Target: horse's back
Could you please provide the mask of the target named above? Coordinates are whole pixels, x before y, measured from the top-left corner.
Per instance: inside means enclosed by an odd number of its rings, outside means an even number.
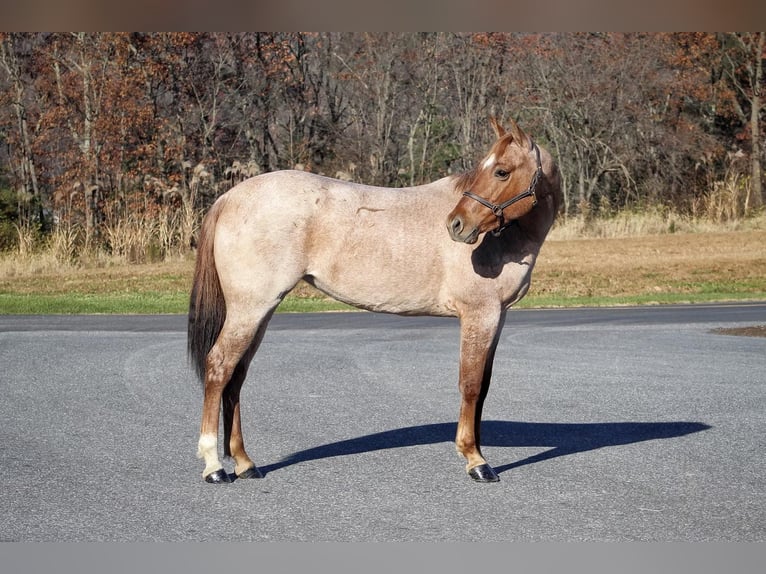
[[[441,213],[447,209],[452,199],[443,182],[416,188],[382,188],[346,182],[299,171],[280,171],[256,176],[232,188],[226,195],[226,207],[220,217],[216,238],[216,259],[225,259],[223,274],[238,276],[230,280],[243,284],[255,281],[261,290],[290,289],[292,281],[303,278],[335,298],[363,308],[384,312],[450,314],[438,300],[444,276],[443,252],[446,247],[455,249],[443,229]],[[439,214],[437,223],[423,216],[429,208]],[[263,280],[262,274],[268,274],[273,279]],[[245,282],[242,275],[250,275]]]

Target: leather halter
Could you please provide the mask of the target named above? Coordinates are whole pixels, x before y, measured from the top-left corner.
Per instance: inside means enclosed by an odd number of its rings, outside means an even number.
[[[491,232],[494,236],[498,236],[503,230],[511,224],[513,220],[506,221],[503,214],[504,209],[519,201],[531,196],[533,199],[533,207],[537,205],[537,199],[535,189],[542,174],[542,167],[539,147],[533,142],[532,143],[536,156],[537,169],[528,188],[510,199],[500,204],[495,204],[469,191],[465,191],[462,195],[477,201],[491,210],[498,220],[498,227]]]

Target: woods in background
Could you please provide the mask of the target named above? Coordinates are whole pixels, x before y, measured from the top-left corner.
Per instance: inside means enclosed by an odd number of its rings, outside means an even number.
[[[364,183],[388,186],[418,185],[471,167],[492,139],[488,116],[515,119],[557,157],[562,171],[565,216],[608,216],[625,209],[661,209],[713,219],[740,218],[762,208],[762,142],[764,33],[593,34],[323,33],[6,33],[0,35],[0,248],[24,248],[23,241],[56,240],[73,257],[80,249],[97,248],[138,260],[190,247],[200,214],[213,199],[247,177],[275,169],[297,168]]]

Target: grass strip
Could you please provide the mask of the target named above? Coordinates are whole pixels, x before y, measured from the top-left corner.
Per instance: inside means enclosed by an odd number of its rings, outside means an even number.
[[[173,294],[154,292],[141,293],[95,294],[74,293],[65,295],[57,294],[22,294],[0,293],[0,314],[28,314],[33,315],[56,314],[185,314],[188,310],[188,294]],[[606,297],[602,296],[589,297],[585,296],[566,297],[551,295],[536,296],[531,294],[517,304],[516,308],[545,308],[621,306],[700,303],[731,301],[766,300],[766,292],[746,292],[730,291],[725,292],[671,293],[655,293],[639,295]],[[288,295],[278,308],[277,313],[293,313],[355,310],[351,306],[329,299]]]
[[[172,294],[155,292],[109,294],[108,293],[92,294],[77,293],[63,294],[26,294],[0,293],[0,314],[28,314],[33,315],[56,314],[184,314],[188,312],[189,295],[185,293],[181,294]],[[280,305],[276,312],[315,312],[348,310],[354,308],[339,302],[318,298],[288,296]]]

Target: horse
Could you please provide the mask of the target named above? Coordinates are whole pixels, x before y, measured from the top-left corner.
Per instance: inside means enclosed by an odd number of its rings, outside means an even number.
[[[363,310],[404,315],[450,316],[459,318],[460,342],[458,387],[461,397],[455,447],[465,460],[467,473],[476,482],[497,482],[498,475],[482,455],[480,445],[481,412],[490,384],[495,352],[508,309],[527,294],[537,256],[561,205],[560,176],[555,160],[512,120],[508,131],[494,118],[489,119],[498,140],[473,170],[419,186],[398,188],[374,187],[295,170],[268,172],[243,181],[219,197],[207,212],[200,227],[188,318],[188,355],[204,388],[198,455],[206,463],[201,477],[210,484],[263,476],[244,449],[239,395],[250,365],[276,307],[301,279],[329,296]],[[224,457],[233,459],[235,476],[229,477],[218,456],[219,415],[223,417]]]

